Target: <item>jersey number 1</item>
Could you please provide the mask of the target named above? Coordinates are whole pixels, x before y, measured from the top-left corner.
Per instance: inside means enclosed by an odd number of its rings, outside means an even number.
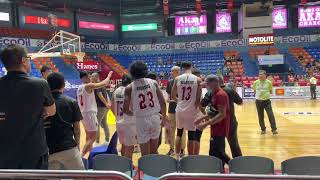
[[[78,96],[80,97],[80,105],[83,106],[84,106],[83,100],[83,96],[82,95]]]
[[[142,109],[146,109],[147,107],[146,103],[145,105],[146,97],[144,94],[139,94],[138,98],[139,97],[141,99],[140,103],[140,107],[141,111]],[[146,94],[149,98],[150,104],[149,102],[149,107],[152,107],[150,108],[154,107],[153,95],[152,92],[148,91],[150,92],[146,92],[148,93]]]
[[[123,101],[117,101],[117,116],[123,116]]]

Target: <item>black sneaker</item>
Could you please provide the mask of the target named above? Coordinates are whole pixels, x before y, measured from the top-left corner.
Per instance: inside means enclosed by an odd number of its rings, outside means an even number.
[[[171,156],[173,156],[175,154],[173,149],[171,147],[169,151],[166,155]]]
[[[266,130],[262,130],[261,132],[261,136],[262,135],[266,134]]]
[[[272,130],[273,135],[277,135],[278,133],[278,131],[276,130]]]

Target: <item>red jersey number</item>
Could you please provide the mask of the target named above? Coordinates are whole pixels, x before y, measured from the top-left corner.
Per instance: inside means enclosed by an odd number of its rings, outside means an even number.
[[[83,100],[83,96],[81,94],[79,97],[80,101],[80,105],[83,106],[84,106]]]
[[[143,94],[139,94],[140,104],[139,102],[140,106],[141,111],[142,110],[147,108],[146,101],[146,96],[148,97],[149,101],[150,102],[148,106],[152,108],[153,106],[154,108],[154,103],[152,91],[151,93],[150,91],[145,94],[147,95]]]
[[[190,100],[192,91],[192,88],[190,87],[182,87],[183,94],[182,95],[182,100],[188,100],[186,101]]]

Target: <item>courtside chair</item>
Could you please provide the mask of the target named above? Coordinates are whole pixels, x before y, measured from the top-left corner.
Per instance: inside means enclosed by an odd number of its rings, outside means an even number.
[[[222,162],[221,160],[217,158],[212,156],[199,155],[195,155],[193,156],[187,156],[181,159],[179,165],[180,163],[180,172],[185,173],[222,173],[223,171],[223,167]]]
[[[84,158],[82,158],[82,161],[86,171],[87,169],[88,171],[88,160]]]
[[[144,155],[146,156],[142,156],[138,161],[138,171],[139,179],[141,179],[140,176],[141,171],[146,175],[158,178],[166,174],[177,172],[178,172],[178,164],[177,160],[170,156],[162,155]]]
[[[114,154],[118,155],[117,148],[118,139],[118,135],[117,132],[115,132],[112,137],[110,143],[107,145],[98,146],[93,148],[90,153],[88,159],[88,168],[91,169],[92,169],[93,165],[93,160],[96,155],[101,154]]]
[[[94,157],[93,170],[112,171],[118,171],[126,174],[129,172],[128,176],[129,175],[132,177],[133,164],[131,159],[125,157],[112,154],[99,154]]]
[[[229,165],[230,173],[233,174],[274,174],[274,161],[268,158],[255,156],[243,156],[241,157],[237,157],[229,161]]]
[[[320,175],[320,157],[318,156],[306,156],[302,157],[298,157],[286,160],[281,163],[282,173],[282,174],[291,175]]]

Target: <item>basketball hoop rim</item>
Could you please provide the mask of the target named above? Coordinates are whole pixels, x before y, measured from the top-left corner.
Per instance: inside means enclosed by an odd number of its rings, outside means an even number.
[[[79,62],[83,62],[83,61],[85,54],[84,52],[73,52],[75,53],[65,54],[62,56],[65,58],[76,58]]]

